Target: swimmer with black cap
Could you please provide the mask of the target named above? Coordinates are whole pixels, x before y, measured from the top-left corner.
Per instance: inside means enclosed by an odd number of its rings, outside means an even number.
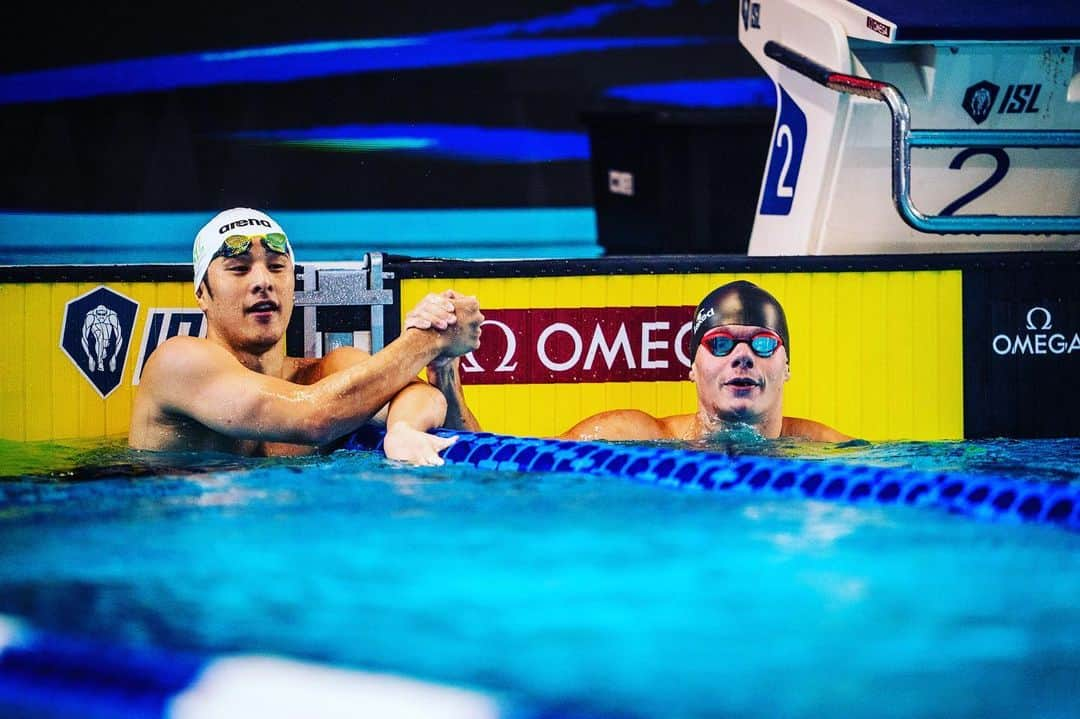
[[[750,282],[738,280],[713,289],[697,306],[692,319],[692,346],[695,350],[688,378],[696,384],[698,406],[697,413],[658,418],[638,410],[615,410],[601,413],[581,421],[561,436],[566,439],[589,440],[648,440],[667,439],[690,440],[704,439],[739,426],[748,426],[765,438],[798,437],[817,441],[840,442],[851,438],[819,422],[783,416],[782,407],[784,385],[790,377],[789,359],[790,341],[786,317],[782,306],[771,294]]]
[[[292,243],[275,219],[252,208],[236,208],[217,214],[196,235],[193,252],[195,298],[206,317],[206,337],[177,336],[164,341],[147,359],[132,409],[129,445],[136,449],[217,451],[259,456],[310,453],[359,427],[386,409],[386,456],[415,464],[441,465],[439,453],[452,442],[426,432],[446,423],[448,404],[440,390],[416,378],[425,365],[450,362],[478,347],[482,318],[476,298],[448,292],[427,295],[408,315],[407,327],[398,338],[372,356],[354,347],[340,347],[320,358],[296,358],[285,354],[285,332],[294,307],[295,273]]]

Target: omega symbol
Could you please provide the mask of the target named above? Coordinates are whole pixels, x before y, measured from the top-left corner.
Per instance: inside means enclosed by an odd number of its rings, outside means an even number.
[[[494,371],[499,372],[512,372],[518,367],[516,362],[511,363],[517,351],[515,334],[507,324],[498,320],[487,319],[480,326],[495,325],[501,329],[507,339],[507,347],[503,357]],[[465,355],[461,364],[461,370],[465,372],[482,372],[486,370],[477,362],[473,352],[469,352]]]
[[[1039,329],[1044,330],[1048,330],[1052,328],[1052,318],[1051,313],[1047,309],[1040,306],[1034,306],[1028,312],[1026,318],[1026,329],[1033,330]],[[1037,326],[1033,319],[1034,316],[1037,316],[1037,313],[1041,313],[1044,320],[1042,326]]]

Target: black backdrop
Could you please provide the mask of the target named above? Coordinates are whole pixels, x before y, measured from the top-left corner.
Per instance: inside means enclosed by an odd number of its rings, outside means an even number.
[[[592,205],[588,158],[527,162],[479,162],[403,152],[331,152],[237,140],[235,132],[356,123],[430,123],[586,133],[580,114],[586,110],[641,109],[604,95],[612,87],[690,79],[761,75],[761,71],[736,42],[736,2],[691,1],[606,3],[612,10],[594,24],[546,29],[534,36],[546,38],[698,38],[666,47],[638,46],[434,67],[396,68],[278,82],[239,82],[44,101],[15,101],[0,105],[4,166],[0,189],[0,209],[72,212],[134,212],[204,210],[239,203],[281,209],[535,207]],[[96,63],[307,42],[415,36],[596,11],[600,4],[529,0],[508,4],[485,2],[343,2],[316,0],[303,3],[126,3],[59,8],[41,3],[5,9],[2,73],[9,76],[40,70],[67,70]]]

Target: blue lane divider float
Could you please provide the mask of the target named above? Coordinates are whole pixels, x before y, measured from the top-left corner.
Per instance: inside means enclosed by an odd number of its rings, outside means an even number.
[[[598,719],[595,715],[514,704],[485,693],[388,674],[351,670],[262,655],[212,657],[206,658],[152,648],[123,647],[33,630],[17,619],[0,615],[0,717],[93,717],[97,719],[195,719],[245,717],[264,719],[375,717],[392,717],[396,719]]]
[[[976,518],[1046,523],[1080,531],[1080,485],[1017,479],[1002,476],[928,472],[817,461],[783,459],[755,456],[731,456],[718,452],[679,449],[657,446],[616,444],[513,437],[487,433],[455,432],[435,429],[440,436],[457,436],[459,440],[441,455],[448,464],[464,464],[484,469],[530,472],[564,472],[622,478],[659,485],[709,491],[736,491],[765,492],[839,502],[888,505],[932,506]],[[381,450],[382,430],[365,427],[349,437],[343,447],[355,450]]]

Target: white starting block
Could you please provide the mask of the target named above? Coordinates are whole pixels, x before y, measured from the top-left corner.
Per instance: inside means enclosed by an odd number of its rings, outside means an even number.
[[[841,254],[1080,249],[1080,1],[1064,0],[1044,2],[867,0],[861,7],[845,0],[740,0],[739,39],[776,83],[778,111],[749,248],[750,255]]]

